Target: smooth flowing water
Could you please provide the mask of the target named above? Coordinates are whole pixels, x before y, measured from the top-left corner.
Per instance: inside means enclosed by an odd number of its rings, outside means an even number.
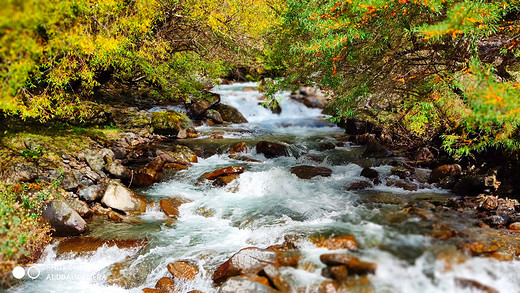
[[[39,263],[35,265],[41,273],[36,279],[26,281],[12,291],[28,292],[141,292],[142,288],[153,287],[159,278],[169,275],[166,264],[179,260],[190,260],[198,264],[201,274],[193,281],[175,283],[180,293],[196,289],[206,292],[217,292],[211,281],[211,275],[217,267],[242,248],[254,246],[262,248],[282,243],[287,235],[296,237],[304,258],[301,263],[315,264],[299,268],[281,268],[282,274],[298,292],[311,292],[316,285],[325,280],[320,273],[323,266],[318,257],[329,250],[311,244],[310,237],[353,234],[362,248],[354,254],[363,260],[378,263],[377,273],[368,276],[374,292],[481,292],[474,288],[463,288],[458,279],[476,280],[501,292],[520,292],[520,261],[501,262],[493,258],[467,257],[457,251],[457,239],[442,240],[429,236],[434,222],[438,224],[449,224],[466,233],[475,226],[471,216],[442,207],[452,195],[445,191],[426,184],[416,192],[386,186],[386,179],[380,184],[363,191],[347,191],[351,183],[365,179],[359,175],[364,166],[371,166],[386,178],[390,176],[390,160],[365,159],[361,157],[364,148],[346,143],[333,149],[323,150],[322,146],[329,142],[344,141],[344,131],[329,123],[319,109],[310,109],[288,98],[288,93],[280,93],[282,113],[277,115],[259,105],[259,99],[262,94],[255,90],[256,83],[220,85],[214,91],[222,95],[222,102],[237,107],[250,123],[198,128],[199,138],[179,142],[192,147],[204,147],[224,150],[234,142],[245,141],[250,147],[247,156],[260,162],[248,162],[236,160],[221,152],[207,158],[202,158],[187,170],[180,171],[170,180],[139,191],[151,200],[158,200],[170,197],[183,197],[192,201],[181,206],[179,219],[171,224],[159,208],[150,208],[141,217],[142,222],[133,224],[97,222],[91,223],[91,236],[105,238],[147,238],[150,243],[142,249],[119,249],[115,247],[103,247],[92,253],[79,256],[56,256],[55,246],[49,246]],[[242,166],[247,170],[226,187],[215,187],[209,182],[199,179],[204,173],[232,165]],[[292,156],[267,159],[255,151],[254,144],[262,140],[284,143],[290,147]],[[301,179],[290,173],[290,168],[302,164],[330,167],[334,171],[331,177],[318,177],[308,180]],[[421,203],[424,198],[439,204],[431,221],[405,212],[408,203]],[[121,265],[123,274],[129,277],[130,289],[107,285],[105,281],[115,264]],[[223,135],[223,139],[210,139],[213,134]],[[479,231],[472,237],[479,238]]]

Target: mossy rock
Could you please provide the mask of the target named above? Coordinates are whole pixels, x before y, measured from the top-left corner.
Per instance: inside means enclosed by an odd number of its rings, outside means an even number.
[[[185,129],[189,129],[193,128],[193,122],[185,115],[186,114],[171,110],[169,111],[162,111],[153,113],[151,123],[154,133],[164,135],[172,135],[176,136],[181,130]]]
[[[223,120],[227,122],[236,123],[246,123],[248,122],[246,118],[235,108],[231,106],[223,104],[219,104],[214,107],[215,111],[216,110],[220,113]]]

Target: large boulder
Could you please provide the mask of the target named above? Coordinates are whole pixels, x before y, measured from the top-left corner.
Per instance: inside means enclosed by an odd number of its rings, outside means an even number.
[[[193,127],[193,122],[183,113],[178,112],[173,110],[165,111],[154,112],[152,115],[151,124],[153,128],[153,132],[157,134],[166,135],[177,136],[181,135],[186,134],[186,130],[191,133],[196,133]]]
[[[451,177],[460,175],[462,173],[462,169],[460,165],[456,164],[453,164],[449,165],[442,165],[436,168],[431,172],[429,180],[429,183],[436,183],[447,177]]]
[[[227,261],[217,268],[211,279],[216,283],[221,283],[230,277],[242,274],[257,274],[265,267],[269,265],[276,265],[277,261],[277,253],[271,250],[255,248],[254,246],[249,248],[245,248],[241,250],[234,255]]]
[[[192,99],[188,105],[189,111],[191,116],[197,118],[201,116],[206,113],[206,111],[215,105],[217,105],[220,101],[220,95],[213,93],[207,93],[206,95],[200,98],[194,99]]]
[[[114,180],[110,180],[108,184],[105,192],[101,201],[104,204],[110,208],[125,212],[140,213],[146,211],[146,201],[120,183]]]
[[[319,167],[306,165],[302,165],[300,166],[296,166],[291,168],[291,173],[302,179],[310,179],[317,176],[328,177],[332,176],[332,171],[330,168],[324,167]]]
[[[79,235],[87,231],[87,224],[79,214],[66,203],[62,201],[58,200],[51,200],[47,205],[43,211],[42,216],[51,226],[54,230],[53,235],[58,236],[74,236]]]
[[[16,163],[6,166],[0,166],[4,170],[0,172],[0,182],[3,182],[7,184],[16,184],[22,182],[27,182],[32,181],[38,178],[38,172],[37,168],[30,163],[23,163]]]
[[[281,144],[265,141],[261,141],[256,144],[256,150],[258,153],[262,153],[267,158],[273,158],[283,156],[289,156],[289,152],[287,147]]]
[[[273,99],[269,101],[264,103],[260,103],[263,107],[269,110],[274,114],[281,114],[282,110],[282,109],[279,103],[276,99]]]
[[[215,106],[214,105],[214,109],[218,111],[224,121],[234,123],[246,123],[248,122],[246,118],[235,108],[231,106],[223,104],[219,104]]]

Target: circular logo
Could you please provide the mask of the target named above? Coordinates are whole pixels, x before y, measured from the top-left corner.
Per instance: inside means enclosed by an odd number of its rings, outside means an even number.
[[[25,275],[25,271],[23,267],[18,266],[14,268],[12,273],[14,278],[18,279],[22,279]]]
[[[35,267],[36,266],[31,266],[27,271],[27,276],[32,279],[34,280],[34,279],[38,278],[41,272],[40,272],[39,268]]]

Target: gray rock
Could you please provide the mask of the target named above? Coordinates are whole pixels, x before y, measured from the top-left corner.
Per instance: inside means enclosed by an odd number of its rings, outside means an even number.
[[[121,179],[125,179],[130,177],[130,171],[126,167],[122,165],[121,161],[117,160],[110,162],[105,165],[105,169],[108,173],[116,178]]]
[[[83,200],[89,202],[96,201],[102,198],[104,194],[106,187],[107,186],[103,184],[99,184],[97,185],[92,185],[83,189],[79,191],[79,197]]]
[[[87,231],[88,228],[86,223],[77,212],[73,209],[66,203],[62,201],[58,200],[53,200],[48,203],[42,214],[42,216],[45,220],[49,222],[51,226],[54,230],[53,235],[58,236],[74,236],[79,235]]]
[[[111,149],[105,148],[101,150],[101,155],[103,158],[105,163],[106,162],[111,162],[115,160],[115,154]]]
[[[99,172],[103,169],[105,162],[103,158],[103,155],[98,152],[91,150],[87,150],[85,153],[85,159],[92,170]]]
[[[107,206],[114,209],[126,212],[131,212],[140,213],[146,211],[146,203],[144,199],[139,197],[132,191],[120,183],[114,180],[110,180],[104,194],[101,202]]]
[[[70,191],[76,189],[79,185],[79,183],[76,177],[73,172],[66,172],[62,174],[61,184],[62,188],[68,191]]]
[[[38,171],[36,167],[29,163],[14,163],[6,167],[4,171],[0,172],[0,182],[3,182],[7,184],[16,184],[21,182],[25,182],[32,181],[38,178]]]

